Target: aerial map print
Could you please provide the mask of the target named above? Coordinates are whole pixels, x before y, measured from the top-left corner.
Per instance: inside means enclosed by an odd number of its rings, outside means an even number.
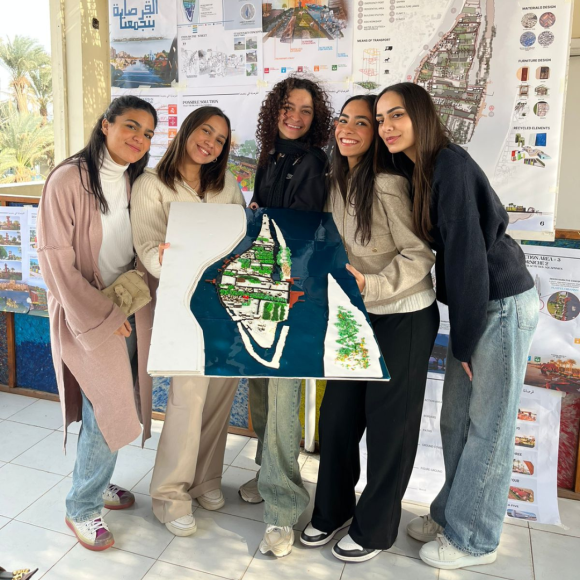
[[[403,81],[414,82],[425,88],[432,96],[438,111],[453,140],[466,148],[486,173],[509,214],[511,235],[525,239],[553,239],[564,105],[564,84],[566,79],[571,19],[571,1],[556,0],[548,5],[538,5],[528,0],[501,2],[497,0],[433,0],[421,3],[404,0],[381,3],[359,1],[357,26],[354,33],[353,81],[356,93],[376,92],[389,85]]]

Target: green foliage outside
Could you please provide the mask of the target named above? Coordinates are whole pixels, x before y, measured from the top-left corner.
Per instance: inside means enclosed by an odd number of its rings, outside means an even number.
[[[0,184],[20,183],[46,177],[54,165],[54,134],[52,121],[48,121],[49,107],[52,101],[52,77],[50,57],[38,42],[31,38],[17,35],[12,38],[0,39],[0,65],[8,71],[11,79],[7,91],[8,99],[0,102]]]
[[[242,269],[247,269],[250,267],[251,261],[249,258],[241,258],[238,260]]]

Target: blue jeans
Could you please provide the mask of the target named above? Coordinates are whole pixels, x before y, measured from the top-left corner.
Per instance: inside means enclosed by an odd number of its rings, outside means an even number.
[[[441,430],[446,477],[443,487],[431,505],[431,514],[434,520],[443,527],[446,538],[457,548],[472,555],[483,555],[494,551],[498,546],[506,512],[514,451],[514,440],[518,405],[524,379],[528,353],[539,316],[539,303],[537,290],[533,288],[521,294],[489,302],[487,313],[487,325],[472,357],[473,379],[471,383],[458,360],[453,357],[451,340],[449,344],[441,417]]]
[[[294,526],[309,504],[309,494],[302,481],[298,460],[302,433],[302,427],[299,417],[302,379],[272,379],[250,379],[250,405],[253,427],[258,437],[258,447],[256,457],[256,463],[261,466],[258,477],[258,489],[265,502],[264,522],[268,524],[279,526]]]
[[[109,484],[116,464],[117,452],[111,452],[97,424],[93,407],[89,400],[81,389],[82,401],[82,423],[77,446],[77,456],[73,473],[73,480],[72,487],[66,499],[66,514],[68,519],[75,522],[88,521],[100,517],[103,506],[102,494]],[[132,329],[131,335],[126,340],[128,355],[131,361],[135,360],[137,346],[134,315],[129,318]],[[136,365],[132,365],[132,369],[136,369]]]

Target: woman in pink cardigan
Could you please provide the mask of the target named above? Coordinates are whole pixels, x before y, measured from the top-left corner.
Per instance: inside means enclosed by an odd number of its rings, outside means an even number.
[[[151,307],[143,308],[130,318],[100,291],[114,282],[119,275],[133,267],[134,259],[129,212],[130,186],[144,170],[157,121],[156,112],[150,104],[134,96],[124,96],[114,100],[97,122],[86,147],[59,165],[47,179],[41,200],[38,222],[39,263],[48,288],[48,304],[53,359],[66,429],[71,422],[82,420],[71,490],[66,499],[66,523],[83,546],[91,550],[105,550],[113,545],[114,537],[101,517],[102,508],[123,509],[132,506],[135,498],[130,492],[110,483],[119,449],[134,440],[141,432],[140,419],[143,424],[143,439],[150,437],[151,401],[151,381],[146,372],[151,323]]]

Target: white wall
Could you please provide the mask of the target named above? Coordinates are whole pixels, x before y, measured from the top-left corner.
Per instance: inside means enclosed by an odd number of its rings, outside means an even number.
[[[569,229],[580,230],[580,93],[580,56],[570,57],[570,63],[565,113],[562,157],[556,223],[557,229]]]

